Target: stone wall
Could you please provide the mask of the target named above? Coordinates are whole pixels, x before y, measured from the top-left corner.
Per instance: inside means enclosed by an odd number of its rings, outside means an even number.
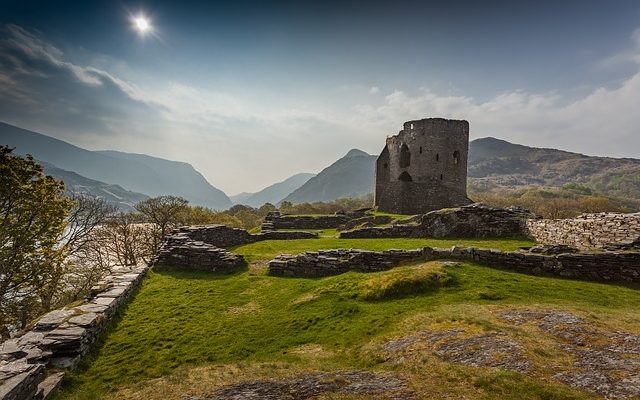
[[[166,238],[159,250],[157,255],[153,261],[154,269],[159,271],[167,266],[177,267],[186,270],[195,271],[230,273],[238,270],[244,263],[243,256],[230,253],[225,250],[200,241],[195,241],[186,236],[177,234]]]
[[[267,231],[281,229],[330,229],[335,228],[348,222],[352,217],[342,213],[338,213],[331,215],[308,216],[302,215],[281,215],[278,211],[268,213],[262,224],[262,230]]]
[[[15,338],[9,339],[0,345],[0,400],[16,400],[47,399],[58,386],[65,373],[51,371],[50,367],[64,370],[75,368],[82,358],[89,350],[91,346],[113,318],[119,308],[126,304],[141,282],[147,270],[146,266],[132,268],[122,268],[109,275],[92,288],[89,296],[82,304],[51,311],[36,321],[31,330]]]
[[[498,237],[522,237],[527,235],[525,220],[540,218],[525,210],[514,208],[505,209],[491,207],[478,203],[472,205],[429,212],[412,218],[409,223],[392,225],[387,227],[370,227],[341,232],[340,238],[396,238],[409,237],[422,238],[426,237],[441,238],[475,238]]]
[[[201,242],[224,249],[235,246],[252,243],[264,240],[281,240],[304,239],[311,239],[319,237],[316,233],[308,232],[285,231],[279,232],[265,232],[257,234],[251,234],[247,231],[243,229],[229,227],[224,225],[202,225],[198,226],[182,227],[171,232],[168,237],[184,236],[192,240]]]
[[[451,259],[465,261],[471,261],[490,266],[510,269],[529,274],[548,274],[577,279],[610,282],[631,282],[640,283],[640,252],[605,252],[553,254],[547,255],[523,251],[505,252],[496,250],[456,247],[449,249],[426,248],[411,250],[394,250],[383,252],[376,252],[361,250],[327,250],[316,252],[308,252],[297,255],[280,255],[269,263],[269,274],[276,276],[317,277],[335,275],[349,271],[372,272],[389,269],[403,262],[421,260]]]
[[[563,244],[582,249],[602,248],[628,245],[640,239],[640,213],[626,214],[600,213],[602,214],[585,214],[574,219],[554,220],[529,220],[526,224],[528,235],[539,243],[550,244]]]
[[[317,252],[308,252],[297,255],[281,255],[269,262],[269,275],[278,276],[317,277],[336,275],[350,271],[367,272],[374,272],[387,270],[400,263],[422,257],[422,250],[391,250],[380,252],[352,249],[348,250],[340,249],[338,250],[321,250]]]

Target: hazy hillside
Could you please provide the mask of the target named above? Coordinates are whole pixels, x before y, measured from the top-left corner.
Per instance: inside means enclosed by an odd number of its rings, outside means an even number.
[[[67,194],[72,195],[85,195],[93,197],[101,198],[121,210],[126,211],[133,210],[133,205],[148,198],[146,195],[139,193],[127,190],[118,185],[106,183],[84,177],[74,172],[64,170],[49,163],[38,161],[45,168],[45,174],[50,175],[60,180],[64,181]]]
[[[90,151],[51,137],[0,122],[0,144],[15,147],[18,154],[30,154],[39,160],[50,163],[66,171],[72,171],[85,177],[107,183],[120,185],[125,189],[153,196],[171,194],[183,196],[192,203],[219,209],[229,208],[231,202],[226,195],[211,185],[196,171],[188,164],[149,157],[116,152],[100,152]]]
[[[248,198],[252,196],[255,193],[246,192],[242,192],[240,193],[235,195],[229,196],[229,197],[233,204],[244,204],[243,202]]]
[[[310,179],[303,185],[287,196],[284,200],[295,203],[322,201],[331,201],[339,198],[352,197],[359,197],[371,193],[373,188],[375,162],[378,156],[370,155],[358,149],[352,149],[343,157]]]
[[[234,200],[234,204],[242,204],[254,207],[259,207],[266,203],[277,204],[292,192],[299,188],[315,175],[311,173],[300,173],[295,175],[294,175],[281,182],[276,183],[246,197],[238,200]]]
[[[555,187],[560,187],[569,183],[575,183],[589,187],[606,195],[624,198],[640,198],[640,160],[590,156],[553,149],[528,147],[493,138],[476,139],[470,143],[469,170],[469,177],[472,187],[481,190],[490,190],[504,188],[514,188],[532,185]]]
[[[160,185],[158,189],[157,195],[164,194],[173,194],[180,195],[188,199],[191,203],[203,205],[218,209],[225,209],[231,206],[231,201],[225,193],[209,184],[202,174],[196,170],[189,163],[168,160],[142,154],[128,153],[108,150],[93,152],[124,160],[138,162],[150,168],[158,174],[161,178]]]

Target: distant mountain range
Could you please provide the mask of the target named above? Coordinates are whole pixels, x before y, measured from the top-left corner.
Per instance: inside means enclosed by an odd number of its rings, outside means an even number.
[[[325,201],[348,197],[361,197],[373,192],[376,156],[355,148],[316,175],[308,173],[299,173],[281,182],[271,185],[256,193],[241,193],[230,198],[207,182],[205,178],[189,164],[144,155],[112,151],[89,151],[54,138],[6,124],[0,122],[0,143],[15,147],[18,154],[30,154],[43,163],[47,173],[65,181],[70,192],[99,196],[125,209],[150,196],[171,194],[184,197],[192,203],[220,210],[228,209],[233,203],[259,207],[265,203],[279,204],[282,200],[294,203]],[[585,186],[600,194],[637,201],[640,197],[640,160],[627,158],[621,159],[591,156],[553,149],[528,147],[489,137],[470,141],[468,174],[471,191],[487,191],[522,188],[530,186],[559,187],[570,183]]]
[[[62,170],[70,171],[87,178],[107,184],[118,185],[127,190],[138,192],[148,196],[177,195],[186,198],[190,203],[222,210],[231,206],[231,200],[220,190],[208,183],[204,177],[189,164],[181,162],[171,161],[145,155],[124,153],[113,151],[90,151],[42,134],[23,129],[0,122],[0,144],[15,147],[17,154],[31,154],[34,158],[52,165]]]
[[[325,201],[330,201],[338,198],[353,197],[360,197],[371,193],[374,183],[374,170],[377,157],[357,149],[352,149],[346,155],[335,162],[310,179],[300,187],[284,198],[284,201],[295,203]]]
[[[283,181],[269,186],[255,193],[244,193],[231,197],[234,204],[241,204],[253,207],[259,207],[266,203],[270,203],[275,205],[279,203],[288,195],[300,187],[316,175],[311,173],[300,173],[290,177]]]
[[[74,172],[63,170],[51,164],[37,160],[44,168],[45,175],[50,175],[65,182],[65,190],[68,195],[77,195],[101,198],[114,205],[120,210],[127,211],[131,211],[136,203],[146,200],[149,196],[139,193],[127,190],[118,185],[106,183],[84,177]]]

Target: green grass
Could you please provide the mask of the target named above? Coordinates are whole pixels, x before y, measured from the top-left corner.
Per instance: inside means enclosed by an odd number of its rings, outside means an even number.
[[[316,239],[306,239],[279,241],[264,241],[233,247],[231,251],[243,255],[248,262],[253,262],[261,260],[270,260],[282,253],[297,254],[307,251],[315,251],[323,249],[353,248],[379,251],[391,249],[412,249],[424,247],[442,247],[446,248],[456,245],[462,245],[470,247],[489,248],[508,251],[515,250],[523,246],[531,246],[535,243],[525,239],[479,239],[475,240],[463,239],[407,239],[403,238],[393,239],[340,239],[332,236],[331,230],[327,230],[327,236]]]
[[[403,330],[403,322],[424,315],[441,320],[465,321],[484,326],[493,323],[481,318],[483,307],[538,304],[559,306],[596,313],[602,318],[618,318],[637,323],[640,306],[640,290],[620,286],[525,275],[466,263],[451,266],[435,262],[422,265],[410,265],[379,273],[351,273],[319,279],[279,278],[242,272],[226,275],[175,271],[150,272],[132,303],[124,310],[121,320],[109,332],[103,345],[87,359],[77,371],[70,374],[58,399],[155,398],[143,393],[162,393],[162,399],[180,399],[186,390],[213,375],[211,370],[196,370],[208,366],[233,366],[243,371],[260,366],[274,371],[284,365],[291,371],[309,368],[335,369],[386,368],[364,350],[371,343]],[[427,374],[434,387],[451,386],[451,392],[475,398],[502,398],[482,395],[494,389],[505,398],[567,399],[584,398],[580,392],[515,374],[480,371],[440,363],[424,370],[406,372],[418,382]],[[480,240],[476,241],[403,239],[369,240],[323,238],[314,240],[266,241],[235,248],[250,261],[265,260],[286,250],[292,253],[321,248],[354,247],[375,250],[461,244],[510,250],[530,243],[520,240]],[[318,345],[328,356],[312,360],[295,352],[300,346]],[[226,372],[216,376],[212,384],[219,384],[221,379],[239,379]],[[245,373],[233,372],[247,379]]]
[[[338,232],[336,228],[329,228],[327,229],[278,229],[278,231],[291,231],[298,232],[300,231],[317,233],[319,237],[324,238],[337,238],[338,236]]]

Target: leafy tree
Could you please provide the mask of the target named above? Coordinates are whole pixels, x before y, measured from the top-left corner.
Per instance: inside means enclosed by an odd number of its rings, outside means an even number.
[[[179,223],[181,214],[187,210],[188,206],[188,201],[182,197],[167,195],[148,199],[135,205],[136,210],[142,214],[148,221],[156,225],[159,229],[162,237],[164,236]]]
[[[165,235],[171,230],[178,226],[182,217],[188,209],[188,201],[181,197],[168,195],[148,199],[135,205],[136,209],[147,222],[153,224],[153,234],[150,238],[151,241],[150,246],[154,252],[158,249]],[[121,216],[121,221],[123,221],[124,216]]]
[[[65,251],[57,245],[57,240],[63,233],[65,226],[65,219],[72,205],[72,201],[63,196],[64,186],[62,182],[44,174],[41,166],[37,164],[31,156],[22,157],[12,154],[13,149],[3,146],[0,150],[0,326],[4,328],[0,335],[7,335],[7,326],[24,327],[37,310],[39,302],[37,296],[38,291],[46,285],[52,276],[57,274]]]

